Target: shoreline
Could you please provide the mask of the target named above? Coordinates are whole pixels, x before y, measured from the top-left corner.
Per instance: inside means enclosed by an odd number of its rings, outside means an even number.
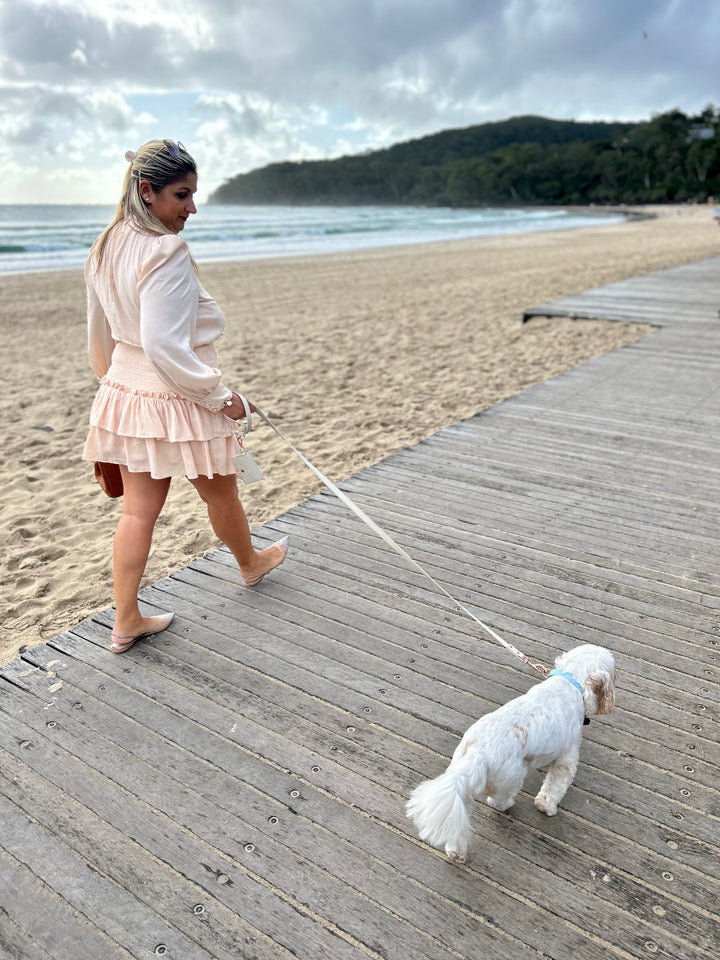
[[[522,310],[593,286],[720,254],[720,233],[709,208],[681,206],[643,209],[654,216],[607,225],[265,259],[201,263],[201,280],[226,313],[227,329],[217,348],[224,381],[257,402],[307,457],[336,482],[437,431],[596,356],[645,336],[646,327],[551,318],[521,325]],[[80,455],[96,383],[86,360],[84,287],[79,267],[1,276],[0,333],[8,369],[1,401],[7,432],[4,462],[0,467],[3,494],[0,524],[6,548],[0,566],[7,599],[0,620],[0,663],[12,659],[22,647],[43,642],[111,604],[110,553],[119,506],[102,495]],[[240,492],[253,529],[316,493],[321,484],[264,425],[247,440],[267,479]],[[144,584],[154,582],[219,546],[192,486],[175,480],[158,526]]]
[[[534,232],[579,229],[591,224],[600,226],[629,216],[620,210],[588,207],[508,205],[501,207],[449,207],[360,205],[343,208],[333,206],[240,205],[211,207],[211,211],[220,210],[223,219],[215,223],[212,214],[190,222],[185,233],[197,263],[208,264],[313,256],[467,239],[501,236],[509,232]],[[39,209],[35,216],[46,222],[48,237],[42,228],[26,239],[26,246],[0,247],[0,277],[64,271],[83,267],[92,241],[105,225],[105,216],[79,227],[71,215],[67,227],[74,235],[74,244],[64,249],[52,248],[52,234],[66,226],[55,222],[56,211],[63,205],[13,205],[19,211]],[[372,226],[372,218],[385,209],[392,210],[397,222],[388,232],[383,224]],[[437,215],[454,217],[459,214],[462,218],[451,226],[438,227],[434,220]],[[520,219],[501,226],[503,216],[509,213],[520,214]],[[420,215],[420,221],[403,219],[412,211]],[[268,215],[267,210],[280,211],[280,221]],[[219,230],[225,241],[217,243],[213,230]],[[484,224],[473,218],[491,215]],[[79,205],[69,205],[70,211],[76,211]],[[108,218],[113,214],[108,207],[105,211]],[[470,221],[463,221],[462,215],[470,216]],[[102,208],[92,205],[96,213]],[[318,220],[320,209],[325,214]]]

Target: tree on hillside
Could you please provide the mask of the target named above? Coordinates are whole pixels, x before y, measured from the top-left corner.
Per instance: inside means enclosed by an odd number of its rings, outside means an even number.
[[[239,176],[222,185],[209,200],[216,203],[340,204],[415,204],[464,206],[518,204],[640,203],[705,199],[710,194],[720,193],[720,116],[712,104],[696,117],[689,117],[676,109],[637,124],[579,123],[527,117],[439,133],[360,156],[347,156],[332,160],[275,163]]]

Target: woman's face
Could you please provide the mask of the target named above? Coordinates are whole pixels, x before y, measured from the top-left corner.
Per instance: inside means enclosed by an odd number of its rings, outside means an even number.
[[[170,230],[175,233],[179,233],[184,227],[189,216],[197,212],[193,197],[197,189],[197,174],[189,173],[182,179],[168,185],[156,193],[152,188],[148,181],[140,181],[140,194],[153,214]]]

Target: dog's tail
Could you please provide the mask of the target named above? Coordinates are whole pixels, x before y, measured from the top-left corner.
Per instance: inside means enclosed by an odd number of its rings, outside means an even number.
[[[436,847],[447,847],[467,850],[471,837],[471,828],[467,805],[470,798],[485,784],[485,762],[476,755],[452,762],[444,773],[432,780],[423,782],[413,790],[406,805],[407,816],[414,822],[421,839]]]

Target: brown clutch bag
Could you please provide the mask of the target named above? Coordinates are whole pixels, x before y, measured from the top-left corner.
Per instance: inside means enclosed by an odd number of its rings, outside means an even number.
[[[111,498],[117,498],[123,496],[123,482],[119,464],[95,462],[94,467],[95,478],[104,492]]]

